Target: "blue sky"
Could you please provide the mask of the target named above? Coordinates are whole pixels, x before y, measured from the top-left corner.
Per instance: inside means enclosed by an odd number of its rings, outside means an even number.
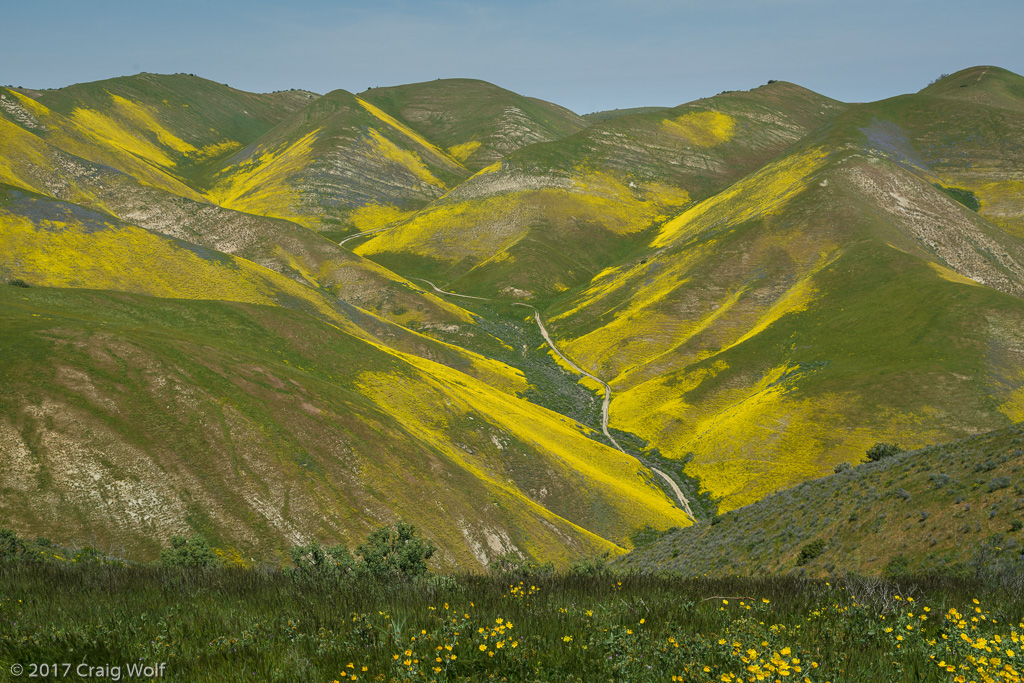
[[[8,4],[4,11],[5,36],[0,48],[0,83],[45,88],[147,71],[192,73],[255,92],[301,87],[323,93],[340,87],[357,93],[367,88],[451,77],[477,77],[523,94],[551,100],[581,113],[604,109],[677,104],[725,90],[748,89],[772,79],[791,81],[844,101],[867,101],[918,90],[940,74],[980,64],[993,64],[1024,74],[1024,0],[857,0],[629,0],[570,0],[505,2],[296,0],[291,8],[261,0],[190,0],[157,2],[152,0],[38,0]]]

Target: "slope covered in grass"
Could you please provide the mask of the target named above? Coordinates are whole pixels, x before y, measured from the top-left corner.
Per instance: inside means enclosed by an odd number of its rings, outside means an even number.
[[[170,298],[203,299],[263,304],[304,311],[352,334],[443,363],[486,380],[502,390],[514,392],[526,388],[522,380],[509,367],[454,345],[430,338],[419,332],[456,340],[464,335],[474,339],[474,347],[483,350],[502,344],[477,328],[472,315],[377,267],[357,265],[351,281],[344,279],[333,286],[346,288],[350,298],[381,302],[377,310],[364,310],[338,298],[328,289],[310,287],[250,261],[165,235],[157,234],[89,209],[0,185],[0,238],[7,247],[0,255],[0,283],[18,279],[34,286],[113,290]],[[339,278],[345,276],[342,265],[336,264]],[[278,250],[288,247],[286,239]],[[405,323],[405,327],[386,318]]]
[[[376,228],[398,218],[438,197],[471,173],[459,161],[378,107],[343,90],[336,90],[312,102],[249,146],[223,161],[210,177],[210,196],[223,206],[257,214],[285,218],[314,229],[341,232]]]
[[[152,557],[171,535],[199,531],[247,556],[273,557],[295,544],[313,540],[357,542],[384,520],[409,519],[441,547],[440,565],[470,567],[506,551],[560,561],[626,547],[640,519],[662,528],[686,521],[635,461],[586,437],[572,421],[509,395],[453,369],[364,340],[303,313],[283,308],[221,302],[162,299],[107,292],[2,286],[2,362],[0,515],[21,533],[123,548],[132,557]]]
[[[877,148],[899,158],[909,149],[914,151],[904,163],[914,163],[934,174],[936,183],[960,193],[961,200],[1014,236],[1024,239],[1024,182],[1020,173],[1024,166],[1024,77],[996,67],[980,66],[963,70],[936,82],[915,94],[897,97],[863,108],[862,126]]]
[[[173,75],[142,74],[42,91],[0,90],[0,119],[18,126],[25,133],[72,157],[116,169],[143,183],[200,201],[203,194],[194,181],[206,166],[252,142],[312,98],[313,94],[300,91],[262,95],[239,91],[211,81],[183,74]],[[15,157],[15,164],[25,161],[22,149],[11,147],[11,131],[0,131],[6,143],[3,157]],[[52,164],[46,164],[38,171],[53,171]]]
[[[304,283],[325,289],[346,302],[379,313],[392,320],[423,330],[468,322],[466,314],[372,262],[354,255],[330,240],[292,222],[232,210],[156,187],[117,169],[69,154],[36,134],[31,119],[16,116],[13,109],[0,116],[0,138],[5,142],[0,157],[0,181],[35,192],[113,215],[125,222],[231,255],[242,257]]]
[[[441,147],[471,170],[477,171],[498,161],[512,152],[527,145],[561,139],[584,128],[588,124],[581,117],[564,108],[549,102],[523,96],[483,81],[468,79],[441,79],[422,83],[371,89],[361,94],[361,98],[385,110]]]
[[[694,575],[757,574],[800,571],[816,574],[844,571],[898,577],[907,572],[934,572],[982,575],[1019,567],[1024,558],[1020,513],[1024,502],[1021,473],[1024,469],[1024,427],[1020,425],[938,446],[931,446],[849,469],[787,489],[717,519],[715,524],[674,531],[623,558],[618,565],[624,569],[645,570],[667,569]]]
[[[645,233],[691,202],[705,197],[763,164],[843,109],[839,103],[791,84],[777,83],[746,93],[731,93],[662,111],[624,116],[600,122],[562,140],[524,147],[493,166],[487,167],[403,224],[372,237],[356,251],[400,272],[432,273],[461,291],[500,296],[549,296],[586,282],[608,265],[622,259],[644,240]]]
[[[687,467],[728,510],[830,470],[839,461],[853,459],[874,441],[899,439],[916,446],[994,429],[1021,418],[1024,327],[1024,250],[1021,243],[933,186],[928,177],[872,150],[859,138],[833,131],[814,136],[795,150],[664,224],[643,256],[607,270],[578,295],[555,308],[551,327],[571,356],[613,384],[612,425],[635,432],[673,458],[693,457]]]

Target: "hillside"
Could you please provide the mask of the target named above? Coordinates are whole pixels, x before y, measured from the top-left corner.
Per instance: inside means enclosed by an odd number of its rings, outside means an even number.
[[[206,166],[253,141],[313,97],[311,93],[298,92],[261,95],[243,92],[200,78],[184,75],[143,74],[71,86],[57,90],[25,93],[2,88],[0,104],[4,117],[49,145],[79,159],[116,169],[144,183],[196,200],[203,200],[202,192],[192,183],[195,176]]]
[[[339,233],[377,228],[429,203],[471,173],[457,160],[370,102],[338,89],[310,103],[250,145],[221,162],[209,177],[210,195],[219,205],[251,213],[288,219],[312,229]]]
[[[636,433],[674,459],[692,458],[686,467],[728,510],[830,470],[838,461],[854,459],[875,441],[898,440],[915,446],[958,438],[1019,421],[1024,335],[1024,245],[932,185],[930,177],[874,150],[868,134],[849,124],[860,115],[855,108],[781,158],[662,225],[649,248],[626,263],[601,273],[588,287],[551,310],[551,327],[569,354],[613,385],[612,425]]]
[[[171,535],[200,531],[247,556],[275,557],[292,545],[314,539],[355,542],[384,521],[410,519],[441,547],[441,566],[466,566],[507,551],[564,562],[577,555],[627,549],[639,518],[681,525],[687,521],[633,460],[586,437],[572,421],[508,395],[461,372],[366,341],[302,313],[278,307],[154,298],[108,292],[0,286],[3,345],[0,434],[3,450],[0,516],[24,532],[64,539],[93,539],[94,546],[122,548],[132,556],[151,559]]]
[[[425,330],[467,322],[467,314],[423,291],[411,283],[295,223],[222,208],[186,189],[180,194],[147,183],[145,173],[138,177],[106,165],[76,156],[50,143],[61,143],[56,128],[67,122],[51,117],[46,130],[22,108],[13,105],[19,101],[13,91],[0,92],[0,105],[7,104],[0,117],[0,139],[5,144],[0,152],[0,182],[112,215],[127,223],[252,261],[302,283],[322,288],[344,301],[376,312],[396,322]],[[73,86],[60,94],[65,99],[80,95],[81,86]],[[116,92],[115,86],[126,78],[103,83]],[[218,123],[213,115],[205,123]],[[55,96],[49,91],[39,98]]]
[[[377,282],[388,284],[373,295],[384,299],[383,310],[403,322],[404,326],[336,298],[331,292],[302,284],[247,260],[143,229],[98,212],[0,185],[0,239],[8,248],[0,254],[0,282],[18,280],[30,285],[120,291],[167,298],[218,300],[269,305],[301,311],[359,337],[457,368],[511,394],[526,387],[514,369],[444,340],[472,339],[474,347],[485,351],[505,345],[477,327],[471,314],[412,285],[382,270]],[[358,287],[373,289],[375,282],[358,282],[358,270],[349,291],[354,297]]]
[[[549,102],[523,96],[483,81],[468,79],[440,79],[428,82],[366,90],[360,97],[387,112],[442,148],[472,171],[478,171],[527,145],[558,140],[585,128],[587,122],[569,110]]]
[[[649,238],[649,231],[690,203],[702,199],[757,168],[843,109],[838,103],[791,84],[777,83],[746,93],[731,93],[658,112],[623,116],[598,123],[561,140],[527,146],[479,172],[404,223],[370,238],[355,251],[405,275],[430,273],[457,290],[486,296],[547,297],[584,283],[612,263],[621,260]]]
[[[629,570],[671,570],[693,575],[758,575],[763,573],[802,572],[818,575],[839,571],[899,577],[902,573],[937,571],[996,572],[1024,561],[1020,513],[1024,500],[1020,473],[1024,463],[1024,425],[1017,426],[860,465],[823,478],[809,481],[719,517],[715,524],[676,530],[624,557],[617,565]]]

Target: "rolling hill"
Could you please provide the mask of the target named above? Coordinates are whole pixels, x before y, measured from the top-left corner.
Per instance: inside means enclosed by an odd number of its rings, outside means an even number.
[[[400,225],[373,236],[355,251],[401,273],[431,274],[458,290],[486,296],[549,297],[583,283],[645,242],[651,230],[689,204],[706,197],[752,171],[842,110],[841,104],[789,83],[774,83],[750,92],[730,93],[667,110],[622,116],[599,122],[560,140],[526,146],[479,172]]]
[[[473,172],[479,171],[521,148],[535,143],[555,141],[577,132],[587,125],[586,121],[567,109],[545,101],[523,96],[483,81],[468,79],[440,79],[423,83],[371,89],[361,94],[361,98],[387,112],[446,150]]]
[[[687,521],[637,462],[586,437],[570,420],[511,396],[464,373],[362,339],[301,312],[276,306],[164,299],[104,291],[0,286],[3,346],[0,433],[3,449],[0,506],[5,523],[64,539],[89,539],[94,545],[152,559],[171,535],[199,531],[244,555],[271,559],[292,545],[314,539],[357,542],[372,528],[400,517],[412,521],[441,547],[442,566],[466,566],[508,552],[558,559],[627,548],[638,517],[668,525]]]
[[[623,557],[617,564],[623,568],[640,571],[667,570],[692,575],[754,575],[789,572],[825,575],[838,571],[897,578],[909,572],[955,572],[975,576],[1010,569],[1024,561],[1020,515],[1022,496],[1020,471],[1024,463],[1024,428],[1018,426],[904,453],[880,461],[862,464],[820,479],[811,480],[719,517],[716,524],[671,531],[656,541]]]
[[[874,441],[899,440],[915,446],[958,438],[1021,420],[1019,386],[1022,375],[1024,244],[932,185],[933,175],[876,151],[871,137],[888,126],[857,127],[864,116],[854,108],[777,160],[662,225],[648,249],[630,261],[600,274],[584,291],[552,309],[551,327],[571,356],[611,383],[616,392],[611,408],[613,425],[638,434],[674,458],[692,458],[686,468],[730,510],[829,470],[840,460],[853,460]]]

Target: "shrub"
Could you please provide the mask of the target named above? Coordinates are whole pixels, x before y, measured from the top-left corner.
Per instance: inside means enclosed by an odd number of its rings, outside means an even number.
[[[892,558],[882,570],[883,577],[891,579],[903,577],[909,574],[909,559],[901,555]]]
[[[195,534],[189,537],[174,536],[171,540],[171,547],[160,552],[160,564],[166,567],[210,567],[218,565],[218,558],[203,536]]]
[[[25,288],[29,288],[30,286],[28,283],[21,279],[13,279],[8,281],[8,285],[13,286]]]
[[[587,558],[579,561],[573,562],[569,569],[569,576],[590,578],[610,575],[612,571],[607,564],[609,553],[606,552],[600,557]]]
[[[836,464],[834,468],[834,473],[838,474],[852,469],[852,465],[849,463],[844,461]]]
[[[879,442],[866,451],[868,461],[875,462],[888,458],[900,453],[904,451],[898,444]]]
[[[410,578],[425,574],[427,570],[426,561],[437,551],[433,543],[417,538],[414,526],[399,521],[394,527],[387,526],[374,530],[368,537],[365,543],[357,547],[357,554],[361,557],[365,571],[370,575],[377,578]]]
[[[1005,476],[1000,476],[992,479],[988,484],[988,491],[991,492],[1004,488],[1009,487],[1011,482],[1009,478]]]
[[[827,542],[823,539],[818,539],[809,543],[802,548],[796,562],[796,566],[802,566],[821,555],[827,546]]]
[[[343,578],[354,574],[357,570],[355,558],[345,545],[325,546],[314,540],[310,545],[292,547],[290,554],[296,572],[302,575],[327,578]]]
[[[0,561],[5,560],[13,560],[24,556],[26,551],[25,543],[10,529],[0,529]]]

